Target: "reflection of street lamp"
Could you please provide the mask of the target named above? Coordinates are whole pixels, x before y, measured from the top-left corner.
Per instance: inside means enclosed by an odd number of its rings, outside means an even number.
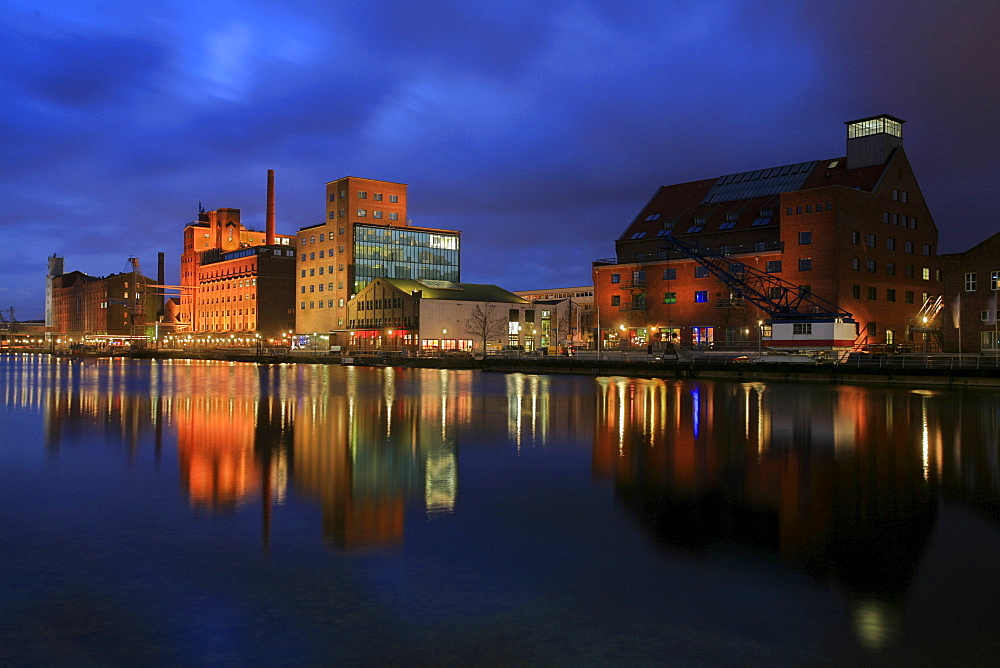
[[[758,324],[758,353],[760,354],[762,350],[763,323],[763,321],[759,319]]]

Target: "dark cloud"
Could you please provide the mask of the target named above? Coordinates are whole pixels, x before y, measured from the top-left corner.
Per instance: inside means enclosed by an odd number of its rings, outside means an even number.
[[[961,251],[996,231],[990,195],[1000,177],[992,157],[1000,146],[993,112],[1000,98],[994,64],[1000,61],[997,3],[877,0],[830,3],[726,0],[692,3],[577,1],[481,3],[396,1],[323,4],[294,0],[278,5],[222,0],[217,3],[125,6],[115,13],[92,3],[64,3],[58,12],[18,11],[17,0],[0,28],[5,45],[0,66],[4,217],[5,232],[19,243],[0,250],[0,266],[22,305],[40,308],[46,255],[65,254],[68,267],[99,275],[119,271],[129,253],[154,264],[157,250],[167,252],[168,271],[176,273],[183,225],[195,217],[199,200],[209,208],[237,207],[248,223],[262,225],[266,169],[277,170],[279,231],[287,233],[322,220],[324,183],[347,174],[409,183],[411,217],[420,225],[463,230],[463,279],[522,289],[589,283],[591,260],[612,255],[614,239],[659,186],[786,163],[843,155],[845,121],[883,111],[906,119],[906,148],[941,231],[941,249]],[[37,261],[25,262],[23,248],[30,248]]]
[[[67,36],[63,38],[31,39],[15,35],[12,44],[7,45],[11,55],[9,62],[9,81],[27,94],[56,105],[79,109],[122,102],[125,97],[148,85],[162,65],[164,57],[163,49],[141,38]]]

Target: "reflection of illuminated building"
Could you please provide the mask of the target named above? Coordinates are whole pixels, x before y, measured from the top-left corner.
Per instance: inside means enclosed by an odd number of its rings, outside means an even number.
[[[241,503],[256,493],[261,483],[261,473],[254,457],[255,405],[245,397],[224,396],[214,395],[187,397],[175,404],[174,418],[178,426],[178,453],[182,480],[187,487],[192,502],[197,505],[229,506]]]
[[[960,426],[972,416],[960,410],[930,409],[931,393],[840,386],[812,388],[807,392],[792,384],[695,383],[611,378],[599,380],[598,413],[594,455],[595,473],[614,478],[618,495],[641,517],[660,543],[677,548],[710,551],[721,545],[751,545],[776,551],[820,579],[834,578],[849,594],[854,625],[861,645],[871,648],[894,642],[902,623],[899,602],[905,596],[928,541],[942,491],[970,498],[970,485],[955,482],[950,470],[996,471],[996,446],[976,440],[963,446],[960,433],[977,434],[982,430]],[[997,516],[1000,489],[995,472],[991,491],[981,484],[979,504]],[[955,420],[953,460],[945,455],[944,421]]]
[[[422,494],[429,515],[451,511],[457,488],[457,465],[454,429],[471,418],[471,372],[427,371],[400,373],[395,368],[314,367],[303,381],[310,386],[297,405],[293,473],[295,484],[322,503],[325,534],[344,547],[368,547],[397,544],[403,539],[403,514],[407,500]],[[346,386],[330,386],[346,374]],[[373,400],[373,392],[381,392],[382,401]]]

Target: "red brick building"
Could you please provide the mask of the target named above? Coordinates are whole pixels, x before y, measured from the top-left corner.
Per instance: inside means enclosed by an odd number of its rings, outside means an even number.
[[[269,172],[267,219],[265,232],[250,230],[240,223],[240,209],[226,208],[200,213],[198,220],[187,225],[184,231],[184,248],[181,258],[181,290],[177,334],[242,334],[278,338],[294,329],[295,236],[275,234],[273,208],[273,172]]]
[[[147,327],[152,327],[156,320],[160,302],[156,292],[146,287],[155,284],[155,280],[134,272],[126,272],[101,278],[93,277],[78,271],[74,271],[52,277],[52,323],[49,329],[53,335],[71,337],[77,339],[100,337],[142,337],[147,335]]]
[[[846,123],[848,132],[846,156],[832,157],[661,187],[616,240],[616,258],[593,262],[595,299],[602,345],[611,347],[677,341],[684,345],[754,345],[769,316],[693,260],[674,250],[666,237],[671,236],[733,258],[807,290],[853,316],[860,345],[922,346],[935,330],[918,321],[923,303],[943,294],[936,250],[938,233],[902,145],[902,120],[883,115]]]
[[[945,296],[943,326],[946,352],[1000,354],[1000,306],[997,301],[1000,294],[1000,232],[964,252],[941,256],[943,267]]]

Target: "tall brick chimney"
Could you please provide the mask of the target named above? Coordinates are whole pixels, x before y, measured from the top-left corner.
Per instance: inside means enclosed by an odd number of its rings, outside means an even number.
[[[269,168],[267,178],[267,192],[266,215],[266,245],[272,245],[275,243],[275,220],[274,197],[274,170]]]

